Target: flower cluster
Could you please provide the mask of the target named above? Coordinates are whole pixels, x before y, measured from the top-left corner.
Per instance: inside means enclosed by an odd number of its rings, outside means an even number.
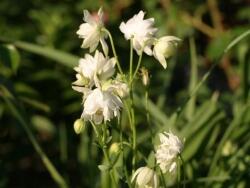
[[[176,170],[177,164],[178,155],[180,155],[183,147],[183,145],[179,138],[170,132],[164,132],[159,134],[160,141],[161,143],[156,149],[156,155],[155,153],[156,162],[159,166],[161,169],[163,173],[169,172],[172,173]],[[132,177],[132,182],[136,180],[136,186],[137,184],[139,188],[153,188],[158,187],[158,180],[157,175],[155,171],[148,167],[139,167],[135,172]]]
[[[96,50],[93,57],[91,54],[86,54],[85,57],[79,60],[79,65],[73,69],[77,72],[76,76],[76,80],[73,84],[73,89],[83,94],[83,112],[81,116],[85,121],[92,121],[96,124],[101,124],[104,120],[104,122],[109,121],[114,117],[119,117],[121,108],[123,107],[123,104],[121,98],[126,97],[128,90],[128,85],[121,80],[118,75],[116,79],[112,79],[113,74],[114,76],[116,62],[115,58],[108,58],[108,47],[105,40],[106,35],[102,17],[103,14],[102,9],[99,9],[98,13],[95,17],[89,14],[88,10],[84,10],[84,20],[86,23],[81,24],[80,28],[77,32],[80,38],[84,39],[82,46],[84,48],[89,48],[89,51],[92,52]],[[104,54],[96,49],[100,41]]]
[[[76,80],[73,84],[73,89],[83,94],[83,111],[80,119],[75,122],[74,126],[76,133],[80,133],[85,127],[84,120],[93,122],[95,124],[101,124],[114,118],[120,116],[120,112],[123,106],[123,99],[130,93],[130,98],[133,90],[132,85],[133,79],[140,67],[141,58],[144,52],[148,55],[156,58],[164,68],[168,67],[166,59],[173,55],[180,39],[173,36],[164,36],[156,39],[157,28],[154,27],[154,18],[144,19],[145,12],[141,11],[126,22],[122,22],[119,27],[125,38],[131,42],[131,49],[129,71],[129,78],[124,75],[117,57],[114,46],[112,37],[108,30],[104,26],[102,9],[100,9],[96,15],[92,15],[86,10],[84,10],[84,22],[76,33],[83,39],[82,48],[89,48],[89,53],[85,54],[84,58],[80,58],[78,66],[73,69],[76,71]],[[157,146],[155,155],[156,161],[163,173],[167,172],[172,172],[176,169],[177,163],[176,161],[182,150],[183,146],[182,142],[176,136],[171,133],[164,132],[159,134],[161,144]],[[154,188],[158,187],[158,181],[157,172],[146,166],[136,170],[132,177],[132,183],[134,180],[138,187],[145,188]],[[143,83],[146,87],[149,83],[149,77],[146,69],[141,68],[141,72],[143,79]],[[133,71],[133,48],[140,57],[136,69]],[[111,43],[113,53],[115,57],[109,57],[109,51],[108,46],[105,40],[108,36]],[[131,105],[126,108],[130,116],[134,118],[134,113],[133,106]],[[115,75],[115,70],[116,64],[121,74]],[[136,135],[135,128],[132,128],[133,135],[133,139],[136,139]],[[136,152],[136,142],[132,142],[132,147]],[[102,47],[102,51],[96,50],[100,43]],[[131,127],[135,127],[134,121],[131,121]],[[119,147],[111,150],[119,151]]]
[[[158,163],[160,167],[163,172],[164,173],[168,171],[171,172],[175,171],[175,170],[177,166],[176,160],[179,154],[181,153],[183,146],[182,142],[179,139],[179,138],[170,132],[171,133],[163,132],[165,133],[160,133],[159,136],[161,144],[156,148],[156,159],[157,165]]]
[[[148,55],[152,56],[153,55],[161,64],[165,69],[167,66],[166,58],[168,58],[173,55],[178,44],[178,43],[182,40],[178,38],[173,36],[164,36],[159,39],[155,37],[157,30],[158,29],[153,27],[154,22],[154,18],[144,19],[145,12],[141,11],[136,15],[135,15],[125,23],[123,21],[120,25],[120,29],[122,33],[124,33],[125,38],[128,40],[132,40],[133,47],[139,55],[143,52],[144,52]]]

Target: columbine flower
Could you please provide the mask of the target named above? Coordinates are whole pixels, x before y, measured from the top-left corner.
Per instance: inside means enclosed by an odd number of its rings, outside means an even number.
[[[132,177],[132,183],[136,178],[136,184],[137,184],[139,188],[157,188],[158,186],[158,181],[156,173],[151,169],[147,167],[140,167],[140,168],[136,170]]]
[[[111,83],[110,88],[109,86],[108,90],[112,91],[120,97],[123,98],[127,97],[129,94],[129,89],[128,85],[124,82],[116,80],[113,80]]]
[[[159,61],[164,68],[168,67],[167,66],[167,64],[166,59],[173,55],[179,42],[182,40],[178,38],[173,36],[164,36],[166,37],[162,37],[158,39],[157,39],[153,49],[153,54],[155,58]]]
[[[112,76],[115,71],[115,58],[105,58],[102,53],[97,50],[96,51],[94,57],[89,54],[85,54],[85,58],[81,58],[79,61],[79,65],[73,69],[78,72],[76,76],[77,80],[73,84],[77,86],[83,86],[92,87],[94,83],[97,87],[100,87],[100,81],[104,81]],[[75,89],[78,87],[74,87],[72,88],[78,91],[80,90]]]
[[[99,88],[96,88],[88,93],[86,97],[86,99],[84,103],[84,109],[81,117],[85,119],[86,120],[90,120],[94,122],[96,124],[101,124],[103,120],[105,121],[109,121],[114,117],[119,117],[120,113],[120,109],[123,105],[122,102],[119,97],[113,94],[108,91],[103,91]]]
[[[174,135],[170,132],[170,133],[165,132],[159,134],[161,144],[157,147],[156,152],[156,160],[164,174],[167,171],[171,172],[175,171],[175,170],[177,166],[176,160],[179,154],[181,153],[183,146],[182,142],[180,141],[178,137]]]
[[[119,96],[121,98],[126,98],[128,96],[129,92],[129,88],[127,84],[128,83],[126,83],[122,81],[117,77],[115,80],[109,80],[102,85],[102,90],[104,90],[114,93],[114,94]]]
[[[84,39],[82,44],[82,48],[90,48],[90,52],[93,52],[96,48],[98,45],[100,40],[104,52],[106,56],[108,53],[108,47],[104,39],[107,36],[105,32],[102,31],[102,28],[104,28],[103,19],[103,13],[102,8],[100,8],[97,15],[90,15],[90,13],[86,10],[84,10],[84,17],[83,19],[86,23],[81,24],[79,29],[76,33],[80,36],[79,37]]]
[[[151,47],[153,40],[153,36],[157,30],[157,29],[153,27],[154,21],[154,19],[152,18],[144,20],[143,18],[145,13],[141,11],[136,15],[135,15],[125,23],[123,22],[121,23],[119,29],[120,27],[121,32],[123,32],[127,40],[132,39],[133,41],[133,46],[137,53],[138,54],[140,54],[142,49],[147,55],[152,55],[152,51],[150,47]]]

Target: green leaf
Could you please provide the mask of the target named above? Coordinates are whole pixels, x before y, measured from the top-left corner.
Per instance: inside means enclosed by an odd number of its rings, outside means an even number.
[[[216,103],[210,100],[205,102],[197,109],[197,111],[193,117],[188,123],[181,131],[181,136],[186,138],[187,139],[190,137],[192,137],[194,132],[196,131],[212,118],[216,111]]]
[[[148,109],[149,113],[152,117],[153,118],[158,121],[162,124],[165,124],[168,120],[168,118],[164,112],[162,112],[162,110],[157,107],[151,100],[148,100]],[[134,95],[134,97],[135,105],[139,108],[146,108],[146,104],[145,100],[141,100],[141,99],[138,95]]]
[[[216,165],[221,155],[221,152],[223,147],[226,142],[230,137],[233,133],[233,131],[241,125],[245,114],[250,108],[249,103],[241,108],[241,113],[238,114],[240,115],[235,116],[235,117],[228,127],[227,128],[216,150],[210,166],[209,173],[207,174],[212,175],[213,175],[216,170]]]
[[[21,99],[19,100],[31,106],[36,109],[41,110],[45,112],[50,112],[50,107],[46,104],[35,99],[34,99],[27,97],[22,97],[18,98]]]
[[[56,130],[54,125],[47,117],[38,115],[33,115],[35,116],[32,116],[31,120],[32,124],[38,132],[44,132],[52,134],[54,134]]]
[[[12,41],[8,39],[4,38],[0,38],[0,41],[6,42],[10,43],[20,49],[45,57],[55,61],[61,63],[61,64],[71,68],[77,65],[78,63],[79,57],[75,56],[65,52],[47,47],[45,47],[30,43],[21,41]]]
[[[1,45],[0,48],[0,62],[3,62],[7,67],[11,68],[11,69],[15,74],[19,66],[20,62],[20,57],[19,53],[15,47],[14,45],[9,44],[7,45]]]
[[[209,120],[211,121],[204,123],[201,128],[195,132],[193,132],[192,137],[188,138],[185,144],[183,154],[182,152],[183,158],[187,161],[188,161],[199,151],[200,147],[202,151],[200,152],[204,153],[204,149],[206,149],[206,147],[203,147],[204,144],[207,145],[207,139],[206,139],[210,134],[213,131],[211,131],[214,126],[218,125],[218,122],[222,120],[225,116],[224,113],[220,112],[213,116],[213,118]]]
[[[30,43],[19,41],[13,43],[15,46],[21,49],[37,54],[45,57],[56,61],[64,65],[69,67],[73,67],[77,65],[79,59],[78,57],[62,51],[46,47],[44,47]]]
[[[198,64],[197,60],[196,47],[195,43],[194,38],[190,38],[189,43],[190,47],[191,61],[191,68],[189,84],[189,94],[191,97],[192,93],[192,92],[197,84],[198,78]],[[196,97],[197,93],[195,93],[189,100],[187,104],[187,106],[185,110],[186,116],[189,121],[193,116],[195,111]]]
[[[153,151],[151,151],[147,159],[147,163],[148,167],[153,168],[154,168],[155,164],[155,155]]]

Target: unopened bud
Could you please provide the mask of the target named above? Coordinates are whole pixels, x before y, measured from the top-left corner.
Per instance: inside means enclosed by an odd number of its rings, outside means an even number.
[[[79,134],[85,130],[85,123],[83,119],[77,119],[74,123],[74,130],[76,134]]]
[[[143,67],[141,69],[142,82],[144,86],[150,85],[149,84],[149,74],[147,69]]]
[[[112,143],[109,149],[110,154],[117,154],[119,152],[120,148],[119,143],[115,142],[113,143]]]

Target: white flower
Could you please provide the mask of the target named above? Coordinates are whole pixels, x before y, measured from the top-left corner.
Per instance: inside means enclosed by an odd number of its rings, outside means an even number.
[[[136,178],[136,184],[137,184],[139,188],[157,188],[158,186],[158,181],[156,173],[151,169],[147,167],[140,167],[140,168],[136,170],[132,177],[132,183]]]
[[[113,80],[109,88],[109,90],[113,91],[115,93],[122,98],[124,98],[128,96],[129,94],[129,89],[128,85],[124,82],[119,81],[117,80]]]
[[[165,132],[159,134],[161,144],[157,147],[156,152],[156,159],[157,165],[158,163],[160,167],[164,174],[167,171],[171,172],[175,171],[175,170],[177,166],[176,160],[179,154],[181,153],[183,146],[182,142],[180,141],[178,137],[174,135],[170,132],[170,133]]]
[[[108,47],[104,39],[107,36],[105,32],[102,31],[102,28],[104,28],[103,19],[103,13],[102,8],[100,8],[97,15],[92,15],[86,10],[84,10],[84,17],[83,19],[86,23],[81,24],[79,29],[76,33],[80,36],[79,37],[84,39],[82,44],[82,48],[90,48],[90,52],[93,52],[96,48],[98,45],[100,40],[105,55],[108,55]]]
[[[127,40],[132,39],[133,41],[133,46],[137,53],[138,54],[140,54],[142,49],[147,55],[152,55],[152,53],[151,46],[153,41],[153,37],[157,30],[157,29],[153,27],[154,21],[153,17],[145,20],[143,20],[145,12],[141,11],[136,15],[135,15],[125,23],[123,22],[121,23],[119,27],[122,33],[123,32]]]
[[[87,122],[87,120],[91,120],[96,124],[101,124],[103,120],[105,121],[109,121],[114,117],[119,117],[120,113],[120,109],[123,105],[122,102],[119,97],[115,95],[108,91],[103,91],[99,88],[96,88],[88,93],[86,97],[86,99],[84,103],[84,109],[81,117],[85,119]]]
[[[110,80],[105,83],[102,85],[102,89],[105,90],[109,91],[115,94],[116,95],[117,95],[121,98],[126,98],[129,94],[129,89],[128,85],[124,82],[120,80],[117,78],[114,80]]]
[[[173,36],[165,36],[160,38],[159,37],[156,42],[153,49],[153,54],[155,58],[159,61],[164,68],[168,67],[167,66],[167,64],[166,59],[173,55],[179,42],[182,40],[178,38]]]
[[[85,58],[81,58],[79,61],[79,65],[73,69],[77,72],[76,76],[77,80],[72,84],[79,86],[85,86],[92,87],[95,83],[96,87],[100,87],[100,81],[104,81],[112,76],[115,71],[115,58],[105,58],[102,53],[97,50],[96,51],[94,57],[89,54],[85,54]],[[74,89],[77,87],[73,87]]]

